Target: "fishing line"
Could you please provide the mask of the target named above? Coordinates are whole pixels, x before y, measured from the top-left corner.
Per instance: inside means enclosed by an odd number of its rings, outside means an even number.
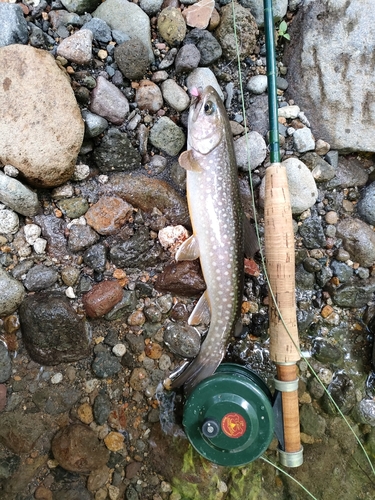
[[[297,351],[299,352],[300,356],[306,363],[314,377],[316,378],[331,402],[352,433],[363,452],[369,464],[373,474],[375,475],[375,468],[361,441],[345,416],[342,412],[333,398],[304,354],[294,340],[286,324],[277,304],[270,282],[266,267],[264,252],[260,244],[259,246],[259,250],[263,271],[269,290],[271,297],[274,302],[276,310],[284,327]],[[237,57],[238,76],[241,98],[242,114],[243,112],[246,143],[247,157],[249,180],[250,190],[252,197],[252,205],[255,230],[259,243],[260,243],[260,236],[257,211],[255,206],[254,191],[252,180],[249,142],[246,112],[244,97],[241,64],[237,33],[235,7],[235,1],[231,0],[232,5],[233,25],[234,34]],[[288,475],[282,468],[276,467],[287,475]]]

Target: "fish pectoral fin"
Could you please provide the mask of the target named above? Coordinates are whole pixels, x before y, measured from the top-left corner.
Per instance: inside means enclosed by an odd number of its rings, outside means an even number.
[[[188,239],[184,241],[178,249],[175,255],[175,261],[189,261],[197,259],[200,255],[198,241],[193,234]]]
[[[210,323],[211,313],[207,293],[208,292],[204,292],[202,296],[201,296],[188,319],[188,325],[197,325],[202,323],[206,324]]]
[[[244,239],[244,250],[246,258],[253,258],[257,251],[259,251],[259,245],[257,237],[255,230],[245,215],[243,215]]]
[[[201,165],[200,167],[199,163],[194,157],[192,150],[188,150],[184,152],[179,156],[179,162],[180,166],[186,170],[190,171],[201,172],[202,170]]]

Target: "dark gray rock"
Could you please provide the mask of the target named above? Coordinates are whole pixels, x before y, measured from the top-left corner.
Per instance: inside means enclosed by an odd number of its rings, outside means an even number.
[[[104,393],[99,393],[97,397],[95,398],[93,406],[93,412],[95,420],[98,425],[102,425],[106,422],[111,410],[111,401],[108,395]]]
[[[0,414],[0,442],[8,449],[17,454],[24,453],[29,453],[33,448],[36,441],[45,431],[45,427],[40,414],[34,414],[31,416],[30,414],[22,413],[5,412],[5,413]]]
[[[144,267],[155,260],[155,257],[159,254],[158,247],[154,246],[149,237],[149,232],[146,227],[142,227],[128,240],[113,246],[110,250],[110,259],[117,267]]]
[[[85,251],[83,257],[85,263],[89,266],[96,271],[104,271],[106,266],[107,249],[105,245],[101,243],[92,246]]]
[[[71,226],[69,236],[68,245],[69,249],[73,252],[78,252],[87,248],[94,244],[100,239],[99,235],[89,226],[85,226],[76,224]]]
[[[195,28],[190,31],[190,33],[184,38],[184,45],[189,44],[193,44],[199,50],[200,54],[200,58],[199,65],[204,67],[210,65],[220,58],[222,54],[222,48],[217,40],[209,31]]]
[[[333,379],[327,389],[336,404],[344,415],[348,415],[357,402],[355,385],[348,375],[340,371],[335,374]],[[326,394],[323,397],[323,401],[322,405],[325,411],[330,414],[335,414],[338,412]]]
[[[100,378],[105,378],[110,377],[116,374],[121,370],[122,366],[118,358],[110,353],[105,351],[103,352],[98,352],[92,364],[92,369],[96,376]]]
[[[333,259],[330,266],[333,272],[333,275],[338,277],[340,283],[344,283],[350,280],[353,276],[353,268],[352,268],[343,262],[339,262]]]
[[[375,289],[375,277],[372,277],[367,280],[363,280],[360,278],[354,278],[349,282],[335,289],[330,289],[331,297],[335,305],[342,307],[348,307],[355,308],[364,307],[368,302],[372,300]]]
[[[102,140],[100,146],[96,148],[93,156],[96,163],[101,172],[120,171],[127,171],[136,169],[141,166],[141,158],[139,153],[133,146],[126,134],[117,129],[113,128],[107,131],[107,133]]]
[[[4,174],[0,170],[0,202],[3,203],[13,210],[20,214],[27,216],[34,216],[40,211],[40,207],[37,194],[29,188],[24,185],[18,180]]]
[[[80,197],[72,197],[74,198],[69,198],[58,201],[58,206],[65,215],[71,219],[75,219],[85,214],[89,208],[89,205],[87,199]]]
[[[66,487],[54,493],[53,500],[93,500],[93,494],[82,485],[80,484],[75,484],[70,487]]]
[[[99,1],[101,0],[61,0],[61,2],[64,6],[69,12],[73,12],[79,14],[83,14],[86,12],[91,12],[96,9],[101,2]]]
[[[71,253],[68,249],[67,241],[64,235],[65,234],[66,224],[64,220],[53,215],[39,215],[34,218],[35,223],[41,227],[42,231],[42,236],[48,241],[47,249],[47,253],[52,257],[60,259]]]
[[[370,224],[375,225],[375,182],[373,182],[363,190],[361,194],[361,198],[357,204],[357,208],[358,212],[362,219],[363,219]]]
[[[316,410],[313,406],[308,404],[304,404],[301,408],[300,415],[301,430],[305,433],[312,436],[317,438],[321,438],[324,436],[326,428],[326,421],[322,416],[318,414]]]
[[[30,45],[37,48],[41,48],[47,50],[52,48],[56,43],[53,37],[50,36],[41,29],[34,24],[29,21],[28,26],[30,30],[29,39]]]
[[[33,402],[40,410],[51,415],[57,415],[69,411],[73,406],[82,396],[80,391],[72,387],[66,388],[61,386],[57,392],[56,388],[50,386],[37,390],[33,395]]]
[[[87,110],[82,110],[82,116],[85,122],[85,137],[90,138],[96,137],[105,131],[108,127],[108,123],[106,119]]]
[[[299,232],[302,237],[305,246],[310,249],[324,247],[326,244],[326,240],[320,218],[316,216],[313,216],[306,219],[299,228]]]
[[[372,265],[375,261],[375,235],[371,228],[364,222],[358,219],[352,218],[354,219],[349,218],[338,222],[336,236],[343,239],[343,246],[346,251],[349,252],[351,258],[354,262],[358,262],[361,266],[368,267]]]
[[[181,48],[177,54],[175,61],[175,68],[177,74],[186,72],[187,73],[191,72],[194,69],[198,67],[201,57],[199,49],[193,44],[189,43],[189,44],[185,45]]]
[[[58,277],[58,272],[52,267],[48,267],[42,264],[40,264],[31,268],[28,272],[25,279],[24,284],[28,291],[40,291],[44,289],[48,288],[53,285],[57,281]]]
[[[80,319],[70,304],[68,299],[63,294],[56,292],[42,292],[26,297],[19,308],[20,321],[24,344],[31,358],[42,365],[54,365],[59,363],[76,361],[89,355],[89,343],[86,331],[85,322]]]
[[[364,170],[360,161],[355,158],[351,157],[344,157],[340,156],[338,165],[335,177],[330,180],[325,186],[328,189],[355,187],[361,187],[365,185],[368,179],[368,173]]]
[[[112,40],[111,30],[107,23],[101,19],[97,18],[93,18],[83,25],[81,29],[89,29],[93,34],[95,40],[106,43]],[[95,3],[99,4],[100,0]]]
[[[10,378],[12,370],[12,365],[7,346],[2,342],[0,342],[0,383],[4,383],[5,382]]]
[[[123,316],[127,313],[133,312],[136,308],[137,299],[135,291],[124,290],[122,300],[114,306],[112,310],[103,317],[109,321],[118,319]]]
[[[139,80],[143,78],[146,73],[149,66],[149,55],[146,46],[137,38],[133,38],[125,42],[115,48],[114,54],[115,60],[120,70],[127,79],[134,80]]]
[[[296,282],[296,287],[303,290],[309,290],[313,289],[315,281],[315,279],[314,274],[305,270],[303,265],[301,265],[296,268],[295,278]]]
[[[324,266],[321,271],[316,274],[316,279],[317,283],[320,287],[324,287],[332,277],[334,275],[333,274],[332,270],[328,267]]]
[[[15,44],[27,44],[28,40],[28,32],[27,23],[24,17],[23,12],[20,6],[16,4],[4,3],[0,3],[0,24],[1,28],[0,33],[0,47]]]
[[[323,363],[334,363],[340,360],[342,353],[340,349],[337,345],[330,342],[323,338],[319,338],[314,339],[312,352],[317,360]]]
[[[259,95],[251,97],[250,103],[247,109],[247,122],[249,125],[250,129],[256,131],[264,137],[265,137],[269,129],[268,116],[268,99],[267,95]]]

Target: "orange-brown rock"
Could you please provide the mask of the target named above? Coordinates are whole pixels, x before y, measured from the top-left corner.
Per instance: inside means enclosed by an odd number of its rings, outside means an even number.
[[[118,302],[120,302],[123,296],[123,290],[117,281],[103,281],[93,286],[93,287],[90,291],[83,296],[82,300],[87,316],[93,318],[97,318],[102,316],[109,312]]]

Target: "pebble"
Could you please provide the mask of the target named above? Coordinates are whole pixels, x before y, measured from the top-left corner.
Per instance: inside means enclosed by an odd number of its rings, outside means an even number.
[[[95,150],[93,157],[97,165],[101,172],[118,171],[129,171],[137,169],[141,166],[141,157],[139,152],[133,146],[126,134],[115,128],[110,128],[103,138],[100,145]]]
[[[52,452],[54,457],[58,462],[61,467],[70,472],[88,473],[105,465],[109,458],[109,451],[102,442],[98,441],[95,432],[88,427],[81,424],[71,424],[62,428],[55,436],[52,441]],[[74,442],[74,446],[70,445]]]
[[[163,2],[163,0],[140,0],[140,6],[144,12],[145,12],[150,16],[152,16],[156,14],[161,9]]]
[[[33,245],[37,239],[38,239],[41,234],[41,227],[35,224],[28,224],[24,226],[24,230],[25,238],[27,242],[29,245]]]
[[[175,48],[170,49],[162,60],[159,65],[159,70],[164,70],[172,66],[174,62],[177,52],[177,48],[173,47]]]
[[[25,290],[22,284],[16,279],[12,277],[4,270],[0,266],[0,290],[2,291],[0,295],[0,317],[8,316],[9,315],[16,311],[19,306],[22,302],[24,298],[25,294]]]
[[[3,445],[15,454],[30,453],[35,443],[38,439],[46,430],[42,419],[40,413],[34,413],[34,418],[30,418],[30,415],[22,413],[16,413],[11,411],[7,411],[0,415],[0,438]]]
[[[267,76],[265,75],[257,75],[250,78],[246,86],[248,90],[254,94],[260,94],[264,93],[267,89],[268,84],[267,81]]]
[[[5,209],[0,207],[0,233],[5,234],[14,234],[18,232],[19,226],[19,218],[17,214],[11,210]]]
[[[214,9],[214,3],[208,3],[207,0],[201,0],[183,10],[183,15],[186,21],[187,25],[194,28],[205,29],[209,25],[212,13]]]
[[[158,85],[148,80],[141,80],[138,87],[136,91],[135,102],[137,103],[139,110],[146,110],[152,113],[155,113],[161,109],[163,105],[163,98],[162,93]]]
[[[185,358],[194,358],[199,353],[201,342],[201,337],[196,328],[188,325],[186,326],[175,324],[169,324],[165,330],[164,335],[164,342],[173,353]]]
[[[77,64],[82,65],[88,64],[91,60],[92,56],[92,49],[93,33],[88,29],[81,29],[62,41],[58,46],[57,51],[57,55],[64,57],[68,60]]]
[[[178,126],[169,118],[164,116],[160,118],[153,126],[150,133],[150,141],[153,146],[171,156],[177,156],[185,144],[186,137],[182,129]]]
[[[189,73],[193,70],[198,67],[201,57],[200,51],[195,45],[191,44],[185,45],[179,50],[175,59],[175,69],[177,74],[184,73]]]
[[[126,346],[123,344],[115,344],[117,345],[113,346],[112,351],[117,357],[122,357],[126,352]]]
[[[357,208],[358,212],[362,219],[369,223],[369,224],[374,225],[375,223],[375,181],[368,186],[367,185],[361,193],[361,198],[357,204]]]
[[[186,81],[186,85],[190,92],[192,88],[204,88],[207,86],[212,86],[218,93],[222,100],[224,100],[224,96],[216,77],[213,72],[209,68],[199,67],[194,70],[187,76]]]
[[[63,213],[64,214],[71,219],[76,219],[80,217],[86,213],[89,207],[88,201],[84,198],[80,197],[72,197],[74,198],[65,199],[58,202],[58,206]]]
[[[42,264],[40,264],[31,268],[28,272],[24,281],[24,284],[28,291],[40,291],[47,288],[51,287],[57,281],[58,277],[58,272],[54,268],[48,267]]]
[[[373,427],[375,427],[375,402],[371,399],[364,399],[356,405],[355,412],[356,421],[363,424],[368,424]]]
[[[181,12],[180,9],[172,7],[167,7],[161,11],[158,17],[157,24],[158,30],[161,36],[169,45],[173,46],[177,46],[185,39],[186,31],[186,24]]]
[[[124,446],[124,435],[118,432],[111,431],[104,439],[104,442],[106,446],[110,451],[114,452],[118,452],[122,450]]]
[[[105,131],[108,127],[108,123],[106,119],[102,117],[87,110],[82,110],[82,116],[85,122],[85,137],[90,138],[96,137]]]
[[[132,38],[132,39],[124,42],[116,47],[114,53],[115,60],[120,70],[125,77],[133,81],[142,79],[145,75],[149,66],[149,55],[146,47],[139,38]]]
[[[85,264],[89,266],[96,271],[101,272],[105,270],[107,262],[107,247],[103,243],[99,243],[90,247],[84,252],[83,256],[83,260]]]
[[[322,156],[326,155],[329,151],[330,149],[330,145],[325,141],[321,139],[316,140],[315,151],[318,155]]]
[[[84,180],[88,178],[90,174],[90,168],[88,165],[82,164],[79,164],[75,165],[72,177],[73,182],[74,181],[80,181]]]
[[[161,85],[161,89],[163,97],[167,104],[173,108],[177,111],[182,112],[188,107],[190,103],[190,99],[187,93],[172,79],[166,79]]]
[[[95,17],[88,21],[82,26],[82,30],[91,30],[94,39],[100,42],[105,42],[103,43],[110,42],[112,39],[111,30],[107,23],[101,19]],[[96,0],[95,3],[98,5],[100,2]]]
[[[118,197],[114,196],[111,197],[107,196],[102,196],[97,203],[91,206],[85,215],[88,224],[97,232],[102,235],[108,235],[113,234],[119,229],[128,221],[132,214],[133,208],[130,204]]]
[[[149,386],[150,382],[150,380],[147,371],[143,368],[136,368],[132,371],[130,379],[130,386],[136,391],[143,391]]]
[[[201,273],[199,266],[196,261],[183,261],[179,262],[173,262],[165,266],[162,273],[158,275],[155,284],[155,288],[160,291],[167,291],[185,296],[194,296],[204,291],[206,286]]]
[[[297,152],[301,153],[315,149],[315,141],[311,131],[308,127],[304,127],[296,130],[293,135],[294,147]]]
[[[175,252],[182,243],[184,241],[189,237],[189,232],[181,225],[176,226],[168,226],[160,230],[158,234],[158,238],[160,243],[164,249],[167,249],[173,253]]]
[[[305,220],[299,228],[299,232],[303,239],[303,242],[306,248],[318,248],[326,246],[326,240],[323,229],[321,219],[316,216],[311,216]]]
[[[98,352],[95,357],[94,361],[92,363],[91,367],[95,375],[100,379],[105,378],[111,377],[120,372],[122,366],[120,362],[117,357],[113,356],[110,352],[105,351],[103,352]]]
[[[40,292],[28,296],[24,299],[19,309],[20,322],[24,344],[31,358],[42,365],[53,365],[63,362],[69,362],[78,360],[88,356],[89,346],[85,324],[78,316],[66,297],[61,292]]]
[[[70,228],[68,242],[68,248],[73,252],[78,252],[87,248],[91,246],[99,240],[99,236],[91,227],[80,224],[74,223]]]
[[[129,104],[127,99],[121,91],[114,85],[101,76],[97,76],[96,85],[91,94],[90,111],[104,118],[115,125],[121,125],[129,111]]]
[[[184,41],[184,45],[188,44],[192,44],[198,49],[200,54],[200,58],[199,62],[200,66],[210,66],[222,56],[222,49],[220,44],[216,38],[208,31],[199,29],[194,29],[189,32]]]
[[[252,171],[262,164],[266,157],[267,153],[267,146],[262,136],[257,131],[252,131],[241,137],[234,142],[234,146],[237,165],[240,170],[247,171],[249,170],[249,164]]]
[[[286,106],[278,108],[278,116],[284,118],[289,119],[293,119],[297,118],[299,113],[300,113],[300,108],[296,105],[288,105],[290,106]]]
[[[103,281],[94,285],[90,291],[83,296],[82,300],[87,316],[93,318],[97,318],[102,316],[109,312],[118,302],[120,302],[123,296],[123,290],[117,281]]]
[[[63,376],[61,372],[57,373],[51,377],[51,383],[56,385],[57,384],[61,383],[63,379]]]
[[[94,401],[93,408],[93,412],[95,420],[99,425],[103,425],[107,420],[108,417],[111,410],[111,401],[107,394],[99,393],[96,397]]]
[[[14,44],[27,44],[28,40],[28,30],[27,23],[24,17],[23,12],[20,6],[16,4],[4,3],[0,3],[0,23],[2,27],[0,38],[0,47],[2,47]]]
[[[34,216],[39,212],[40,208],[38,198],[36,193],[24,185],[19,181],[0,172],[0,202],[6,205],[11,209],[20,214],[27,216]],[[4,166],[4,173],[6,170]]]

